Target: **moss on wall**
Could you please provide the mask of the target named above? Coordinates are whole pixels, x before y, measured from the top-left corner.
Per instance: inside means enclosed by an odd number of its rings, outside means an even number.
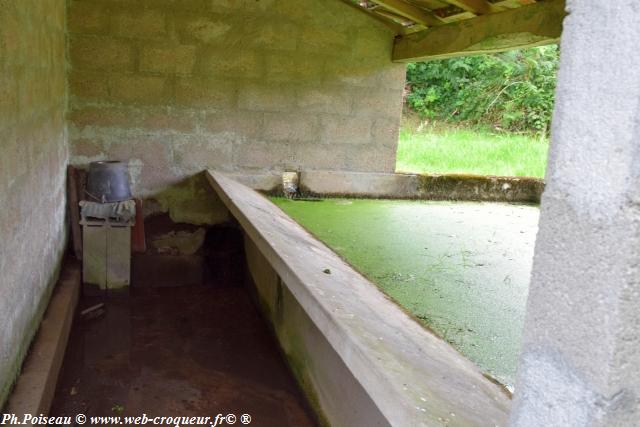
[[[149,196],[147,200],[149,207],[145,209],[147,214],[168,213],[173,223],[185,223],[201,225],[212,225],[227,222],[229,218],[228,210],[223,206],[207,181],[203,172],[184,179],[176,184],[164,188],[160,191]]]
[[[65,16],[66,2],[62,0],[5,0],[0,3],[0,128],[0,207],[0,273],[0,406],[2,406],[17,375],[32,338],[36,332],[56,279],[66,241],[65,208],[65,183],[68,155],[64,114],[66,98],[65,77]]]
[[[198,181],[183,180],[207,168],[243,173],[264,173],[289,168],[393,172],[404,82],[404,66],[390,62],[394,34],[382,24],[338,0],[182,1],[176,2],[115,2],[107,0],[69,1],[70,103],[68,117],[73,163],[78,164],[109,158],[129,161],[135,195],[158,199],[161,209],[168,210],[176,221],[203,223],[225,219],[219,212],[207,212],[216,202],[199,189]]]
[[[544,180],[535,178],[521,177],[510,177],[482,176],[467,174],[447,174],[441,175],[434,174],[430,175],[419,175],[418,193],[424,198],[432,200],[457,200],[490,201],[520,202],[539,203],[544,187]]]
[[[50,276],[48,284],[44,293],[39,301],[32,318],[26,328],[21,338],[21,342],[16,346],[17,350],[12,360],[6,369],[7,373],[0,385],[0,412],[8,400],[14,384],[20,374],[23,363],[28,353],[29,348],[39,329],[42,319],[47,308],[55,285],[59,277],[62,266],[62,253],[60,253],[58,262]]]
[[[326,416],[317,392],[318,385],[313,378],[314,367],[312,359],[308,354],[308,345],[300,334],[302,325],[308,325],[310,321],[300,310],[296,310],[296,304],[295,300],[280,278],[259,251],[253,242],[245,235],[245,248],[248,270],[247,281],[254,293],[262,312],[278,341],[291,371],[314,411],[321,425],[326,426],[331,425]],[[300,318],[301,314],[305,318]]]

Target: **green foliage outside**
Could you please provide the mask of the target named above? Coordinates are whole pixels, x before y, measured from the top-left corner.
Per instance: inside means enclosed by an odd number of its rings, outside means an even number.
[[[510,132],[548,133],[552,113],[559,56],[559,50],[557,45],[546,46],[487,55],[464,57],[409,64],[407,68],[407,79],[408,93],[406,99],[407,107],[425,119],[443,122],[462,122],[472,125],[485,125]]]
[[[544,177],[546,167],[549,142],[545,135],[523,134],[516,134],[495,131],[488,127],[481,128],[477,126],[473,128],[429,124],[410,118],[405,118],[400,134],[396,168],[399,172],[422,173],[468,173],[482,175]]]

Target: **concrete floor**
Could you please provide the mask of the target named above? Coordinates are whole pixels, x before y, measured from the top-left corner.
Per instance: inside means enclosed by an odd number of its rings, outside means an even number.
[[[133,289],[130,296],[108,299],[105,315],[91,320],[76,319],[72,332],[52,409],[52,415],[73,415],[80,413],[87,415],[214,416],[218,414],[252,415],[252,425],[269,426],[315,426],[314,418],[278,350],[275,341],[244,287],[176,287],[166,288]],[[81,308],[96,304],[97,299],[85,298],[80,301]]]
[[[485,372],[507,385],[513,385],[520,346],[539,211],[537,206],[491,203],[329,199],[322,201],[291,201],[284,199],[273,199],[276,204],[322,240],[406,309],[474,362]]]

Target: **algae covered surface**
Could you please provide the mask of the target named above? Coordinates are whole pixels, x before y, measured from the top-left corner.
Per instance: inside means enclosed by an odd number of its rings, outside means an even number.
[[[520,346],[539,210],[537,206],[491,203],[343,199],[325,199],[317,201],[294,201],[282,198],[272,198],[273,202],[345,259],[398,303],[474,362],[485,372],[505,384],[513,385]]]

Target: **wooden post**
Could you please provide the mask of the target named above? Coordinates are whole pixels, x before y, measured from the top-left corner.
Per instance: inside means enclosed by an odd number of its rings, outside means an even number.
[[[77,169],[72,166],[68,166],[67,171],[67,196],[69,211],[71,235],[75,258],[82,261],[82,233],[80,225],[80,213],[78,188],[79,190]]]

